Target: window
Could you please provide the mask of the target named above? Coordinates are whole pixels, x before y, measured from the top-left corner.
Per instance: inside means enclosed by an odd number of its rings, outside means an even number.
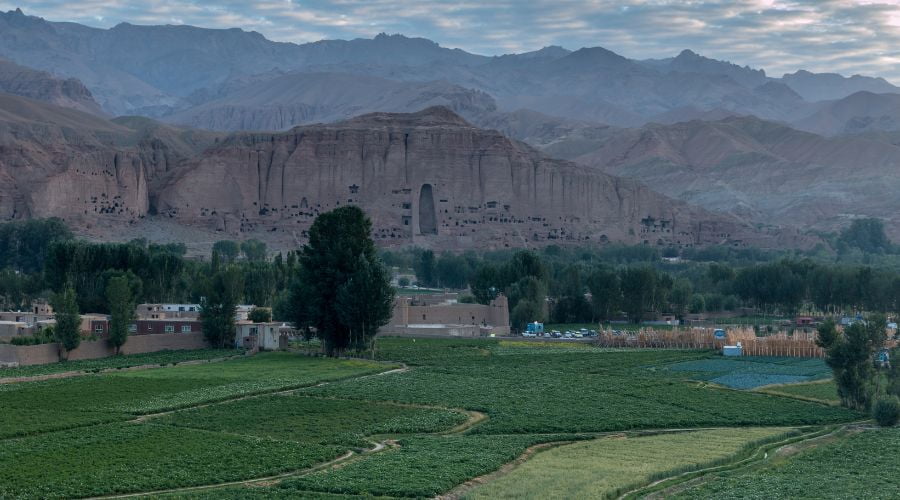
[[[184,333],[190,333],[191,331],[191,325],[182,325],[181,328],[181,332]]]
[[[166,326],[165,324],[165,332],[168,333],[173,333],[174,331],[174,325],[167,324]]]
[[[104,329],[102,323],[96,323],[94,327],[94,332],[97,333],[102,333]]]
[[[135,324],[130,324],[128,328],[128,331],[131,332],[136,332],[137,330],[137,325]]]

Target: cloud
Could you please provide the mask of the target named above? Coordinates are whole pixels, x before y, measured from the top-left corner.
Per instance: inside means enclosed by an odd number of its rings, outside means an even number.
[[[762,68],[775,77],[798,69],[883,76],[900,83],[900,0],[716,0],[698,1],[644,0],[491,0],[487,1],[405,0],[270,0],[255,2],[232,0],[206,2],[199,0],[149,0],[141,3],[121,0],[32,0],[22,7],[27,13],[56,21],[71,21],[104,28],[123,22],[147,24],[187,24],[212,28],[237,27],[262,33],[273,40],[302,43],[322,39],[370,37],[382,31],[429,38],[442,45],[488,55],[535,50],[550,44],[574,49],[586,46],[601,46],[634,59],[671,57],[685,47],[709,57]],[[18,5],[0,0],[0,9],[11,10]]]

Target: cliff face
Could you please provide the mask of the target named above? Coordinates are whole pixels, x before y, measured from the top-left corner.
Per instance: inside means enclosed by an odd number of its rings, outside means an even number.
[[[19,218],[57,216],[70,221],[76,230],[87,228],[104,219],[123,224],[134,224],[147,215],[150,207],[151,180],[174,168],[186,157],[202,148],[213,139],[201,133],[199,137],[166,127],[149,127],[138,119],[116,123],[90,114],[0,92],[0,220]]]
[[[155,241],[176,239],[204,245],[219,239],[256,237],[276,248],[294,248],[305,241],[306,232],[318,214],[349,203],[361,206],[372,217],[374,237],[381,246],[417,245],[439,249],[471,249],[534,246],[552,243],[644,242],[651,245],[756,244],[767,246],[796,246],[804,240],[781,233],[763,234],[724,216],[715,215],[654,193],[641,184],[569,162],[549,159],[525,144],[508,139],[498,132],[476,128],[445,107],[436,107],[409,114],[374,113],[331,125],[306,126],[279,133],[244,133],[227,136],[167,126],[148,119],[131,117],[111,120],[7,94],[0,94],[0,219],[56,216],[67,220],[75,231],[98,240],[122,240],[143,235]]]
[[[549,159],[524,144],[510,140],[499,133],[475,128],[445,108],[431,108],[414,114],[371,114],[337,124],[300,127],[281,133],[235,135],[161,179],[151,202],[159,214],[187,225],[237,236],[243,233],[268,233],[270,239],[301,242],[316,215],[348,203],[362,206],[373,220],[375,238],[383,245],[413,244],[435,248],[496,248],[539,245],[554,242],[598,243],[612,241],[666,245],[774,243],[771,235],[762,235],[723,217],[713,215],[653,193],[641,184],[567,162]]]

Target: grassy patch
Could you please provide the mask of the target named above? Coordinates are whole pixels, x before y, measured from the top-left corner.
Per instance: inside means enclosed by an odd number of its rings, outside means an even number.
[[[558,447],[542,452],[510,473],[473,491],[470,498],[603,498],[620,494],[632,487],[684,471],[710,466],[733,457],[752,443],[782,435],[790,430],[782,428],[746,428],[738,429],[698,431],[634,437],[609,437]],[[673,464],[678,464],[677,470],[673,470]]]
[[[900,489],[900,464],[892,450],[900,448],[900,428],[867,431],[849,436],[782,460],[777,460],[770,466],[718,476],[700,486],[680,493],[677,498],[759,499],[782,498],[896,498],[896,494]]]

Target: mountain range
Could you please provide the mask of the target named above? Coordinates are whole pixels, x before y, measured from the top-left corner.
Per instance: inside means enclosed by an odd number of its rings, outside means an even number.
[[[496,133],[511,139],[510,152],[528,143],[543,155],[577,162],[562,169],[633,179],[664,195],[696,205],[700,213],[719,212],[728,224],[765,229],[740,241],[798,241],[790,227],[827,232],[842,227],[855,218],[873,216],[897,223],[900,168],[900,89],[881,78],[800,71],[774,78],[757,69],[704,57],[687,49],[668,59],[633,60],[598,46],[571,50],[553,46],[530,52],[489,57],[443,47],[427,39],[381,34],[371,39],[327,40],[304,44],[273,42],[254,32],[178,26],[141,26],[124,23],[109,29],[47,21],[16,10],[0,14],[0,91],[31,99],[27,105],[5,95],[0,110],[4,115],[0,137],[55,172],[94,161],[114,165],[115,177],[132,187],[144,183],[146,192],[123,194],[118,209],[134,224],[186,221],[194,226],[202,217],[167,197],[177,188],[169,181],[190,171],[199,176],[224,145],[261,137],[271,141],[306,138],[311,124],[351,124],[360,115],[401,118],[438,105],[483,134]],[[5,218],[50,213],[16,194],[5,193],[0,202]],[[77,110],[90,132],[71,127],[73,117],[55,107]],[[213,232],[243,227],[226,219],[203,226]],[[36,187],[61,196],[62,188],[32,175]],[[606,239],[642,240],[632,232],[610,231]],[[240,204],[215,209],[217,213],[247,214],[247,207]],[[48,138],[37,138],[36,123],[53,123]],[[516,235],[495,240],[496,245],[520,244],[527,239]],[[590,209],[569,207],[562,212],[584,219]],[[78,196],[58,202],[61,209],[85,201]],[[23,123],[29,123],[29,143],[20,144]],[[900,224],[888,224],[892,237],[900,238]],[[7,166],[28,161],[0,158]],[[137,169],[131,174],[123,170],[123,161]],[[36,101],[53,104],[53,113]],[[459,135],[445,123],[443,132]],[[80,161],[62,161],[68,153]],[[229,167],[254,170],[250,164]],[[315,125],[320,133],[332,125]],[[85,223],[96,229],[100,219]],[[235,172],[230,178],[248,180]],[[40,195],[41,202],[58,203]]]

